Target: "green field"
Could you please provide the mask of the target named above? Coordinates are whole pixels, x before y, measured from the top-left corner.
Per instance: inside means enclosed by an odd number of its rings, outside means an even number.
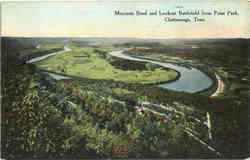
[[[109,63],[110,56],[106,54],[106,58],[101,57],[99,53],[96,52],[96,49],[87,47],[82,47],[70,46],[72,49],[72,51],[62,54],[57,55],[36,63],[39,68],[43,69],[73,76],[83,77],[93,79],[105,79],[125,82],[134,83],[141,83],[145,84],[165,82],[176,79],[178,75],[177,71],[171,70],[165,70],[159,67],[153,71],[151,70],[145,70],[141,71],[135,70],[127,70],[117,69]],[[104,52],[114,48],[112,47],[99,47],[98,50],[104,51]]]
[[[58,48],[63,48],[63,44],[61,43],[48,43],[44,44],[41,44],[39,50],[48,50]]]

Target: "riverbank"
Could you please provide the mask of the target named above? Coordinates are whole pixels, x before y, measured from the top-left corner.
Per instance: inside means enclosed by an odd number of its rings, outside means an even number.
[[[33,64],[28,64],[33,68],[35,68],[36,72],[38,72],[42,74],[46,74],[53,78],[53,79],[58,80],[67,80],[65,79],[74,80],[78,80],[88,82],[102,82],[115,83],[119,85],[120,84],[124,84],[138,86],[136,85],[143,86],[153,86],[161,84],[170,83],[172,82],[166,81],[168,82],[152,83],[145,84],[137,83],[130,83],[119,81],[103,79],[92,79],[83,77],[67,75],[67,74],[60,73],[53,71],[46,70],[42,69],[40,69]],[[177,79],[177,81],[179,77],[178,75]]]
[[[217,87],[216,92],[215,92],[209,97],[215,97],[224,92],[225,85],[222,80],[220,76],[216,73],[215,74],[216,78],[218,82],[218,83]]]
[[[28,63],[32,63],[40,61],[51,56],[58,54],[64,53],[72,50],[66,46],[65,45],[63,49],[60,49],[60,48],[55,51],[57,52],[51,52],[53,53],[50,52],[46,54],[41,55],[43,56],[35,55],[34,56],[34,57],[25,62]]]

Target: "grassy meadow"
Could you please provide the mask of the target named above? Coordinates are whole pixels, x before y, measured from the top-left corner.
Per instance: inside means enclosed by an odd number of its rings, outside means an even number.
[[[36,63],[37,66],[42,69],[64,74],[72,76],[76,76],[81,77],[93,79],[102,79],[119,81],[131,83],[141,83],[146,84],[166,82],[171,80],[175,80],[177,78],[178,74],[175,70],[166,70],[160,67],[159,67],[154,70],[146,69],[141,71],[137,70],[126,70],[118,69],[110,64],[111,57],[106,53],[105,58],[100,55],[95,48],[85,47],[79,47],[71,45],[72,51],[66,53],[53,56],[49,58]],[[113,49],[118,49],[113,47],[109,47],[99,47],[98,51],[106,52]]]

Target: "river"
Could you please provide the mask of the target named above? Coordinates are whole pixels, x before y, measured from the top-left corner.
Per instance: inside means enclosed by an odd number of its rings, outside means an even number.
[[[201,91],[210,87],[213,83],[212,79],[204,73],[201,71],[197,69],[192,67],[188,68],[183,66],[176,65],[171,63],[160,62],[156,61],[143,59],[132,57],[128,55],[123,54],[123,51],[113,51],[108,53],[110,54],[110,55],[125,59],[137,61],[149,62],[155,64],[157,64],[161,66],[173,69],[179,72],[180,73],[180,77],[178,80],[168,83],[166,83],[158,85],[157,86],[162,88],[166,88],[171,90],[188,92],[189,93],[193,93]]]
[[[176,70],[180,73],[180,76],[178,80],[171,82],[157,85],[157,87],[165,88],[176,91],[181,91],[185,92],[192,93],[198,92],[206,89],[210,87],[213,83],[212,79],[204,73],[196,68],[190,67],[189,68],[175,64],[163,62],[160,62],[151,60],[143,59],[132,57],[128,55],[123,54],[123,50],[118,50],[120,51],[113,51],[109,52],[110,55],[129,60],[147,62],[160,65],[160,66],[165,67]],[[33,63],[44,59],[50,56],[57,54],[64,53],[71,50],[65,46],[63,51],[52,53],[48,55],[43,56],[34,58],[28,61],[27,63]],[[52,73],[48,73],[51,77],[58,80],[64,79],[68,79],[71,77],[63,76],[58,74]]]

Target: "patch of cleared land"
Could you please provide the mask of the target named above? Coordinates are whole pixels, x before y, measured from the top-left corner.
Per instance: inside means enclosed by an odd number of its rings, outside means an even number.
[[[107,53],[105,58],[96,51],[97,49],[103,51],[107,51],[116,48],[110,47],[100,47],[96,48],[84,47],[77,47],[71,45],[72,51],[63,54],[52,56],[42,61],[35,63],[39,68],[60,73],[66,74],[71,76],[75,76],[88,78],[93,79],[111,79],[116,81],[120,81],[132,83],[144,83],[144,84],[165,82],[176,79],[178,75],[177,71],[171,70],[166,70],[160,67],[154,70],[145,70],[141,71],[137,70],[126,70],[118,69],[110,64],[109,61],[110,57]]]

